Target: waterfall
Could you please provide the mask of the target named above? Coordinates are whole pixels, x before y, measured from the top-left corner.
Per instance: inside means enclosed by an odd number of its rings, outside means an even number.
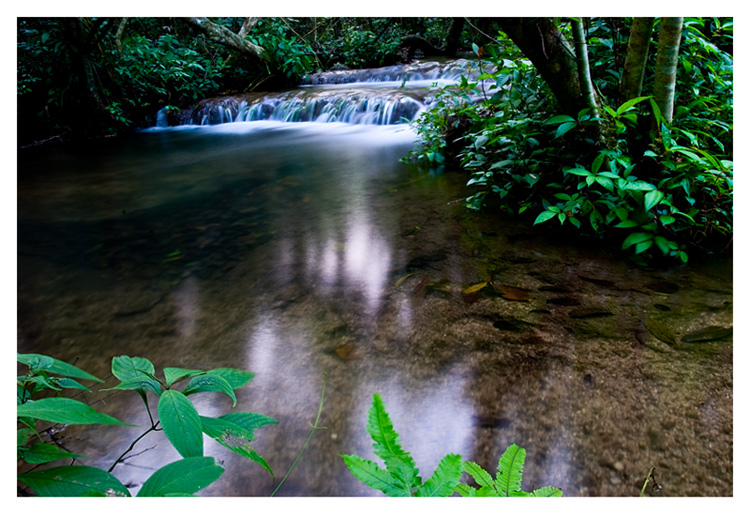
[[[287,122],[337,122],[353,124],[388,125],[413,121],[427,106],[435,85],[456,83],[463,77],[474,80],[480,72],[475,64],[464,59],[444,62],[433,61],[362,70],[345,70],[312,74],[305,79],[305,84],[287,92],[279,93],[248,93],[202,100],[194,109],[186,124],[197,125],[207,125],[264,120]]]

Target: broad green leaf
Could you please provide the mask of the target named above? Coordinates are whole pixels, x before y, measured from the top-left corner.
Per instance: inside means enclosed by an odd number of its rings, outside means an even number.
[[[341,455],[350,471],[355,477],[372,488],[380,491],[390,497],[408,497],[412,496],[411,489],[402,482],[396,479],[385,470],[381,469],[376,463],[362,458],[356,455]]]
[[[566,115],[559,115],[551,118],[545,121],[545,124],[550,125],[564,123],[576,122],[576,119],[570,116]]]
[[[233,406],[236,406],[236,397],[232,387],[224,378],[216,374],[206,373],[192,378],[183,392],[186,396],[191,394],[203,392],[223,392],[233,399]]]
[[[640,96],[642,97],[637,97],[627,101],[618,107],[616,114],[619,116],[631,109],[636,105],[641,102],[648,99],[652,99],[652,96]]]
[[[605,159],[605,155],[604,153],[600,153],[595,159],[593,163],[592,164],[592,173],[596,174],[598,172],[602,165]]]
[[[70,364],[45,355],[37,354],[17,354],[17,361],[28,366],[35,363],[43,363],[46,371],[73,378],[78,378],[100,382],[105,381],[97,377]]]
[[[539,214],[534,223],[534,225],[547,221],[555,217],[558,214],[555,212],[548,211],[544,211]]]
[[[416,493],[416,497],[446,497],[451,495],[459,481],[463,471],[461,463],[461,456],[456,454],[448,454],[442,458],[435,471],[432,476],[420,487]]]
[[[665,215],[660,215],[659,218],[660,220],[663,225],[667,225],[675,222],[675,218],[673,216]]]
[[[112,496],[130,497],[129,491],[118,479],[101,469],[87,466],[61,466],[38,470],[18,476],[18,480],[24,483],[34,490],[40,496],[67,497]]]
[[[225,469],[218,465],[214,457],[192,457],[182,459],[169,464],[154,472],[146,481],[138,492],[137,497],[184,496],[190,496],[209,485],[222,475]]]
[[[176,382],[180,380],[200,374],[203,374],[207,371],[188,369],[167,367],[163,369],[164,374],[165,378],[165,384],[169,387]]]
[[[614,185],[611,179],[607,177],[597,176],[595,178],[596,182],[609,191],[612,192],[614,191]]]
[[[655,241],[652,239],[649,240],[637,243],[634,250],[635,254],[639,254],[645,251],[651,247]]]
[[[653,238],[653,234],[649,233],[637,232],[639,233],[632,233],[626,237],[622,245],[622,249],[625,249],[633,245],[639,244],[644,242],[649,241]]]
[[[629,219],[627,219],[613,226],[616,228],[630,228],[639,226],[639,223],[633,220]]]
[[[157,395],[161,395],[162,389],[160,383],[154,378],[146,374],[142,374],[131,379],[125,380],[116,386],[111,388],[103,389],[104,391],[115,390],[126,390],[149,391],[153,392]]]
[[[522,492],[521,489],[522,476],[526,453],[525,449],[521,448],[514,444],[511,444],[502,455],[498,463],[498,469],[496,479],[496,489],[501,496],[513,496]]]
[[[664,196],[664,193],[658,190],[652,190],[644,195],[644,205],[647,212],[652,208],[660,203]]]
[[[203,453],[203,436],[200,418],[195,408],[188,398],[178,391],[172,390],[165,390],[160,397],[157,408],[159,418],[165,434],[177,451],[184,457],[201,457]]]
[[[82,458],[86,457],[65,450],[55,445],[44,443],[37,443],[28,447],[19,449],[19,457],[28,463],[35,464],[51,462],[61,459],[70,458]]]
[[[592,173],[584,168],[570,168],[566,170],[565,169],[564,174],[571,174],[581,176],[589,176],[593,175]]]
[[[255,374],[251,372],[234,368],[216,368],[208,371],[208,374],[219,376],[228,382],[233,389],[237,389],[246,385],[254,378]]]
[[[410,454],[401,448],[398,434],[395,430],[386,411],[381,397],[375,393],[373,397],[373,403],[368,415],[367,431],[373,440],[374,453],[384,461],[388,473],[397,481],[402,483],[405,489],[417,489],[422,482],[415,464]]]
[[[271,417],[259,413],[249,412],[232,412],[219,417],[219,419],[225,420],[237,425],[244,429],[252,432],[256,429],[267,425],[278,424],[277,420]]]
[[[77,381],[71,378],[64,377],[66,378],[59,378],[55,379],[55,383],[57,383],[61,388],[72,389],[77,389],[82,390],[88,392],[93,392],[89,388],[81,384]]]
[[[119,356],[112,359],[112,372],[115,377],[121,381],[131,380],[144,375],[155,376],[155,369],[152,363],[148,359],[137,357]]]
[[[204,433],[226,447],[238,454],[254,461],[258,463],[266,469],[273,478],[273,473],[270,467],[263,457],[258,454],[250,444],[254,439],[254,435],[253,430],[248,430],[240,426],[225,419],[201,416],[202,429]]]
[[[55,423],[68,424],[91,424],[120,425],[131,426],[108,415],[98,412],[90,406],[74,399],[58,397],[53,397],[27,402],[17,406],[17,417],[29,417]]]
[[[569,122],[561,124],[556,131],[555,138],[558,138],[562,136],[566,133],[575,128],[577,124],[576,122]]]

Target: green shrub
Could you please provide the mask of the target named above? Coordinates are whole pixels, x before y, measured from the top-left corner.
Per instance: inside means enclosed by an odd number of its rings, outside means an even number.
[[[201,416],[187,396],[204,392],[219,392],[227,395],[236,406],[235,390],[249,383],[254,375],[246,371],[232,368],[220,368],[207,371],[168,367],[163,369],[163,378],[157,378],[153,364],[145,358],[120,356],[112,359],[112,373],[121,383],[107,390],[131,390],[141,395],[152,425],[135,440],[107,471],[88,466],[67,465],[38,469],[19,475],[18,480],[32,488],[39,496],[131,496],[128,490],[111,472],[143,436],[160,429],[183,458],[161,468],[149,477],[138,492],[138,496],[180,496],[191,495],[215,481],[225,471],[214,458],[203,455],[203,433],[236,453],[259,464],[273,476],[270,466],[251,446],[256,429],[278,422],[273,418],[253,412],[233,412],[217,417]],[[79,400],[58,396],[37,398],[38,393],[57,394],[66,389],[91,392],[79,379],[103,383],[100,379],[76,367],[51,357],[38,354],[17,354],[18,362],[28,367],[28,373],[17,377],[18,459],[30,464],[49,463],[63,459],[79,459],[84,458],[45,441],[37,426],[39,422],[66,424],[128,425],[91,407]],[[158,396],[157,408],[158,420],[154,420],[147,398],[147,392]]]
[[[402,449],[398,434],[394,428],[380,396],[375,394],[368,414],[367,431],[373,439],[374,454],[386,464],[383,470],[378,464],[355,455],[341,455],[347,466],[355,477],[372,488],[392,497],[447,497],[457,492],[463,496],[478,497],[498,496],[511,497],[534,496],[541,497],[562,496],[562,490],[547,486],[529,493],[522,490],[521,485],[526,451],[513,444],[503,454],[499,461],[497,473],[494,479],[475,462],[462,462],[459,454],[449,454],[443,457],[432,476],[423,482],[410,454]],[[479,485],[479,489],[459,482],[463,472],[467,472]]]

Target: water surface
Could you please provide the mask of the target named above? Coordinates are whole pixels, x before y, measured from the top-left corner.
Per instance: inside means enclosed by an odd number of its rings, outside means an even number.
[[[225,365],[255,372],[255,379],[238,393],[238,408],[276,417],[280,424],[259,430],[256,448],[276,472],[276,481],[260,467],[207,440],[205,454],[220,457],[228,471],[202,494],[228,496],[268,496],[300,451],[316,414],[325,373],[326,389],[320,430],[278,496],[378,496],[350,475],[338,454],[355,453],[374,460],[365,426],[373,392],[381,394],[402,441],[427,479],[444,454],[454,451],[494,472],[501,452],[512,442],[528,449],[524,487],[553,484],[570,496],[636,496],[651,465],[667,496],[731,496],[733,487],[732,350],[732,326],[732,266],[726,261],[664,270],[639,268],[602,249],[561,245],[520,224],[467,212],[461,203],[467,176],[424,172],[399,162],[416,140],[408,126],[356,126],[345,124],[250,122],[147,132],[80,152],[40,151],[19,154],[18,203],[18,351],[53,355],[105,378],[113,355],[144,356],[156,365],[208,369]],[[68,448],[91,457],[83,463],[107,467],[144,428],[69,428],[59,433]],[[113,472],[134,490],[158,467],[179,457],[159,433],[141,440],[133,456]],[[100,391],[90,400],[98,409],[145,428],[148,421],[138,396]],[[206,394],[193,397],[201,415],[219,415],[231,410],[231,401],[225,395]],[[500,289],[467,296],[463,290],[487,279]]]

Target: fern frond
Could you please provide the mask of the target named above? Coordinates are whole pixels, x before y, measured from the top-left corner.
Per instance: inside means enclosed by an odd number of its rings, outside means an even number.
[[[541,488],[533,490],[532,495],[535,497],[563,497],[563,491],[557,488],[549,486],[546,486]]]
[[[356,455],[341,455],[350,471],[355,477],[369,486],[374,489],[379,490],[390,497],[411,497],[411,489],[403,485],[400,480],[393,477],[385,470],[379,467],[376,463],[362,458]]]
[[[496,489],[501,496],[522,496],[527,494],[522,492],[521,488],[522,476],[526,453],[525,449],[519,448],[516,444],[511,444],[502,455],[499,461],[496,479]]]
[[[466,461],[463,464],[463,470],[469,474],[476,482],[481,487],[485,487],[494,488],[494,481],[490,474],[479,465],[476,462]]]
[[[454,492],[458,493],[463,497],[477,497],[477,489],[463,483],[458,483],[454,488]]]
[[[429,478],[415,494],[419,497],[445,497],[451,495],[459,481],[463,471],[461,463],[461,456],[456,454],[448,454],[442,458],[431,478]]]
[[[373,439],[373,445],[374,453],[384,461],[387,471],[396,480],[402,482],[405,487],[411,489],[417,489],[422,485],[422,481],[418,474],[418,470],[410,454],[402,449],[399,442],[399,435],[395,430],[381,398],[378,394],[373,394],[373,403],[368,415],[367,431]]]

